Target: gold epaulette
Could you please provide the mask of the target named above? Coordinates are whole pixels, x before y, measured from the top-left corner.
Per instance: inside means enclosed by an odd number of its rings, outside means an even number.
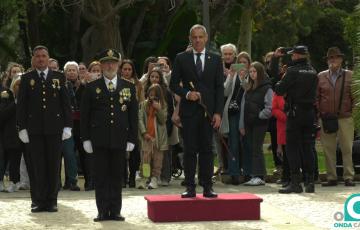
[[[121,79],[133,84],[135,84],[134,80],[130,79],[132,80],[127,79],[123,77],[121,77]]]

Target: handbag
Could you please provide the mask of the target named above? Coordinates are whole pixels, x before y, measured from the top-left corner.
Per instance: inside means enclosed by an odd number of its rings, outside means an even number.
[[[324,132],[329,134],[337,132],[339,127],[338,122],[338,117],[340,113],[342,103],[344,87],[345,77],[345,71],[343,71],[343,78],[341,88],[339,104],[337,113],[333,114],[329,113],[330,114],[326,114],[321,117],[322,121],[323,127]]]
[[[237,104],[237,99],[239,95],[241,87],[242,86],[240,86],[236,95],[235,99],[231,99],[229,104],[228,111],[229,114],[232,115],[237,113],[240,112],[240,107],[238,103]]]

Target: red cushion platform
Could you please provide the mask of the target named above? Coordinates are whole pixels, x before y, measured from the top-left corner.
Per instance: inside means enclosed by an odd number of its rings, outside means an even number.
[[[148,203],[148,218],[155,222],[205,221],[236,220],[260,220],[260,204],[263,200],[263,199],[253,194],[247,193],[234,193],[232,194],[219,194],[217,198],[205,198],[198,193],[196,198],[183,198],[179,195],[150,195],[144,196]]]

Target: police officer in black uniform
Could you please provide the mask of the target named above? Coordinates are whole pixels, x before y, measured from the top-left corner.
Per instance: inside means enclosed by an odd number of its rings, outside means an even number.
[[[53,212],[57,212],[57,199],[59,184],[60,161],[61,157],[62,141],[71,137],[71,129],[72,125],[71,110],[69,99],[65,86],[65,78],[63,74],[59,72],[50,70],[48,67],[49,54],[47,48],[43,46],[36,46],[33,51],[33,65],[35,69],[27,73],[22,76],[18,94],[17,109],[16,117],[20,140],[26,144],[26,157],[28,164],[31,189],[32,207],[31,212],[40,212],[44,211]]]
[[[108,49],[101,53],[99,59],[101,64],[103,77],[99,79],[87,84],[84,92],[82,96],[81,107],[81,117],[80,121],[81,135],[85,151],[94,154],[95,191],[98,214],[94,221],[114,220],[121,221],[126,220],[120,214],[122,203],[122,197],[121,193],[124,168],[124,164],[126,159],[126,151],[132,151],[137,141],[138,123],[138,103],[136,99],[135,87],[133,83],[117,76],[118,66],[120,54],[114,50]]]
[[[314,108],[317,84],[317,74],[314,68],[308,63],[308,50],[306,46],[296,46],[289,53],[291,54],[292,62],[282,80],[277,83],[275,87],[275,92],[279,95],[285,95],[286,104],[285,105],[285,111],[287,115],[286,132],[286,151],[289,163],[291,176],[291,183],[286,187],[279,190],[279,193],[302,193],[303,189],[300,183],[302,179],[300,171],[301,166],[306,173],[305,188],[305,192],[314,192],[314,156],[311,149],[312,143],[315,139],[314,136],[315,112]]]

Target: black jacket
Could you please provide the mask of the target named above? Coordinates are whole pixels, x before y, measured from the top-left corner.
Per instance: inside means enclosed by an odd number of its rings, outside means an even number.
[[[259,114],[265,107],[265,105],[264,98],[269,88],[271,88],[271,82],[270,80],[267,76],[262,83],[253,90],[250,90],[246,92],[245,96],[244,117],[244,123],[247,125],[259,124],[258,125],[267,123],[267,120],[261,119],[259,118]]]
[[[13,94],[10,90],[2,90],[1,93],[2,96],[0,102],[0,129],[3,146],[4,149],[19,149],[21,148],[21,144],[16,127],[16,106]]]
[[[65,85],[65,78],[63,74],[59,72],[49,70],[48,74],[45,82],[41,79],[36,70],[27,73],[22,76],[18,94],[17,111],[17,116],[16,114],[18,130],[26,129],[30,135],[46,135],[61,134],[64,127],[72,127],[72,122],[70,102],[68,94]]]
[[[138,103],[136,97],[136,91],[133,83],[123,79],[118,78],[116,90],[111,93],[108,89],[103,78],[99,79],[87,84],[83,94],[80,109],[81,107],[80,132],[82,141],[91,140],[93,146],[96,147],[111,149],[126,149],[127,141],[137,145],[138,121]],[[130,95],[127,98],[121,97],[120,94],[127,91]]]
[[[224,88],[223,83],[224,79],[223,72],[223,64],[220,56],[206,52],[205,55],[205,64],[202,76],[198,76],[194,61],[193,51],[189,52],[183,52],[178,54],[174,62],[170,84],[170,89],[182,98],[180,105],[180,116],[192,116],[199,108],[197,102],[190,101],[186,99],[186,95],[189,91],[193,90],[190,83],[191,81],[194,86],[196,91],[200,92],[202,101],[206,105],[208,110],[211,115],[215,113],[222,115],[224,103]],[[183,87],[179,86],[182,81]]]
[[[312,108],[315,102],[316,94],[316,90],[318,81],[317,74],[316,70],[310,65],[306,59],[300,59],[293,62],[291,66],[287,70],[283,79],[278,82],[275,87],[275,91],[278,95],[282,95],[287,94],[286,98],[286,102],[301,107]]]

